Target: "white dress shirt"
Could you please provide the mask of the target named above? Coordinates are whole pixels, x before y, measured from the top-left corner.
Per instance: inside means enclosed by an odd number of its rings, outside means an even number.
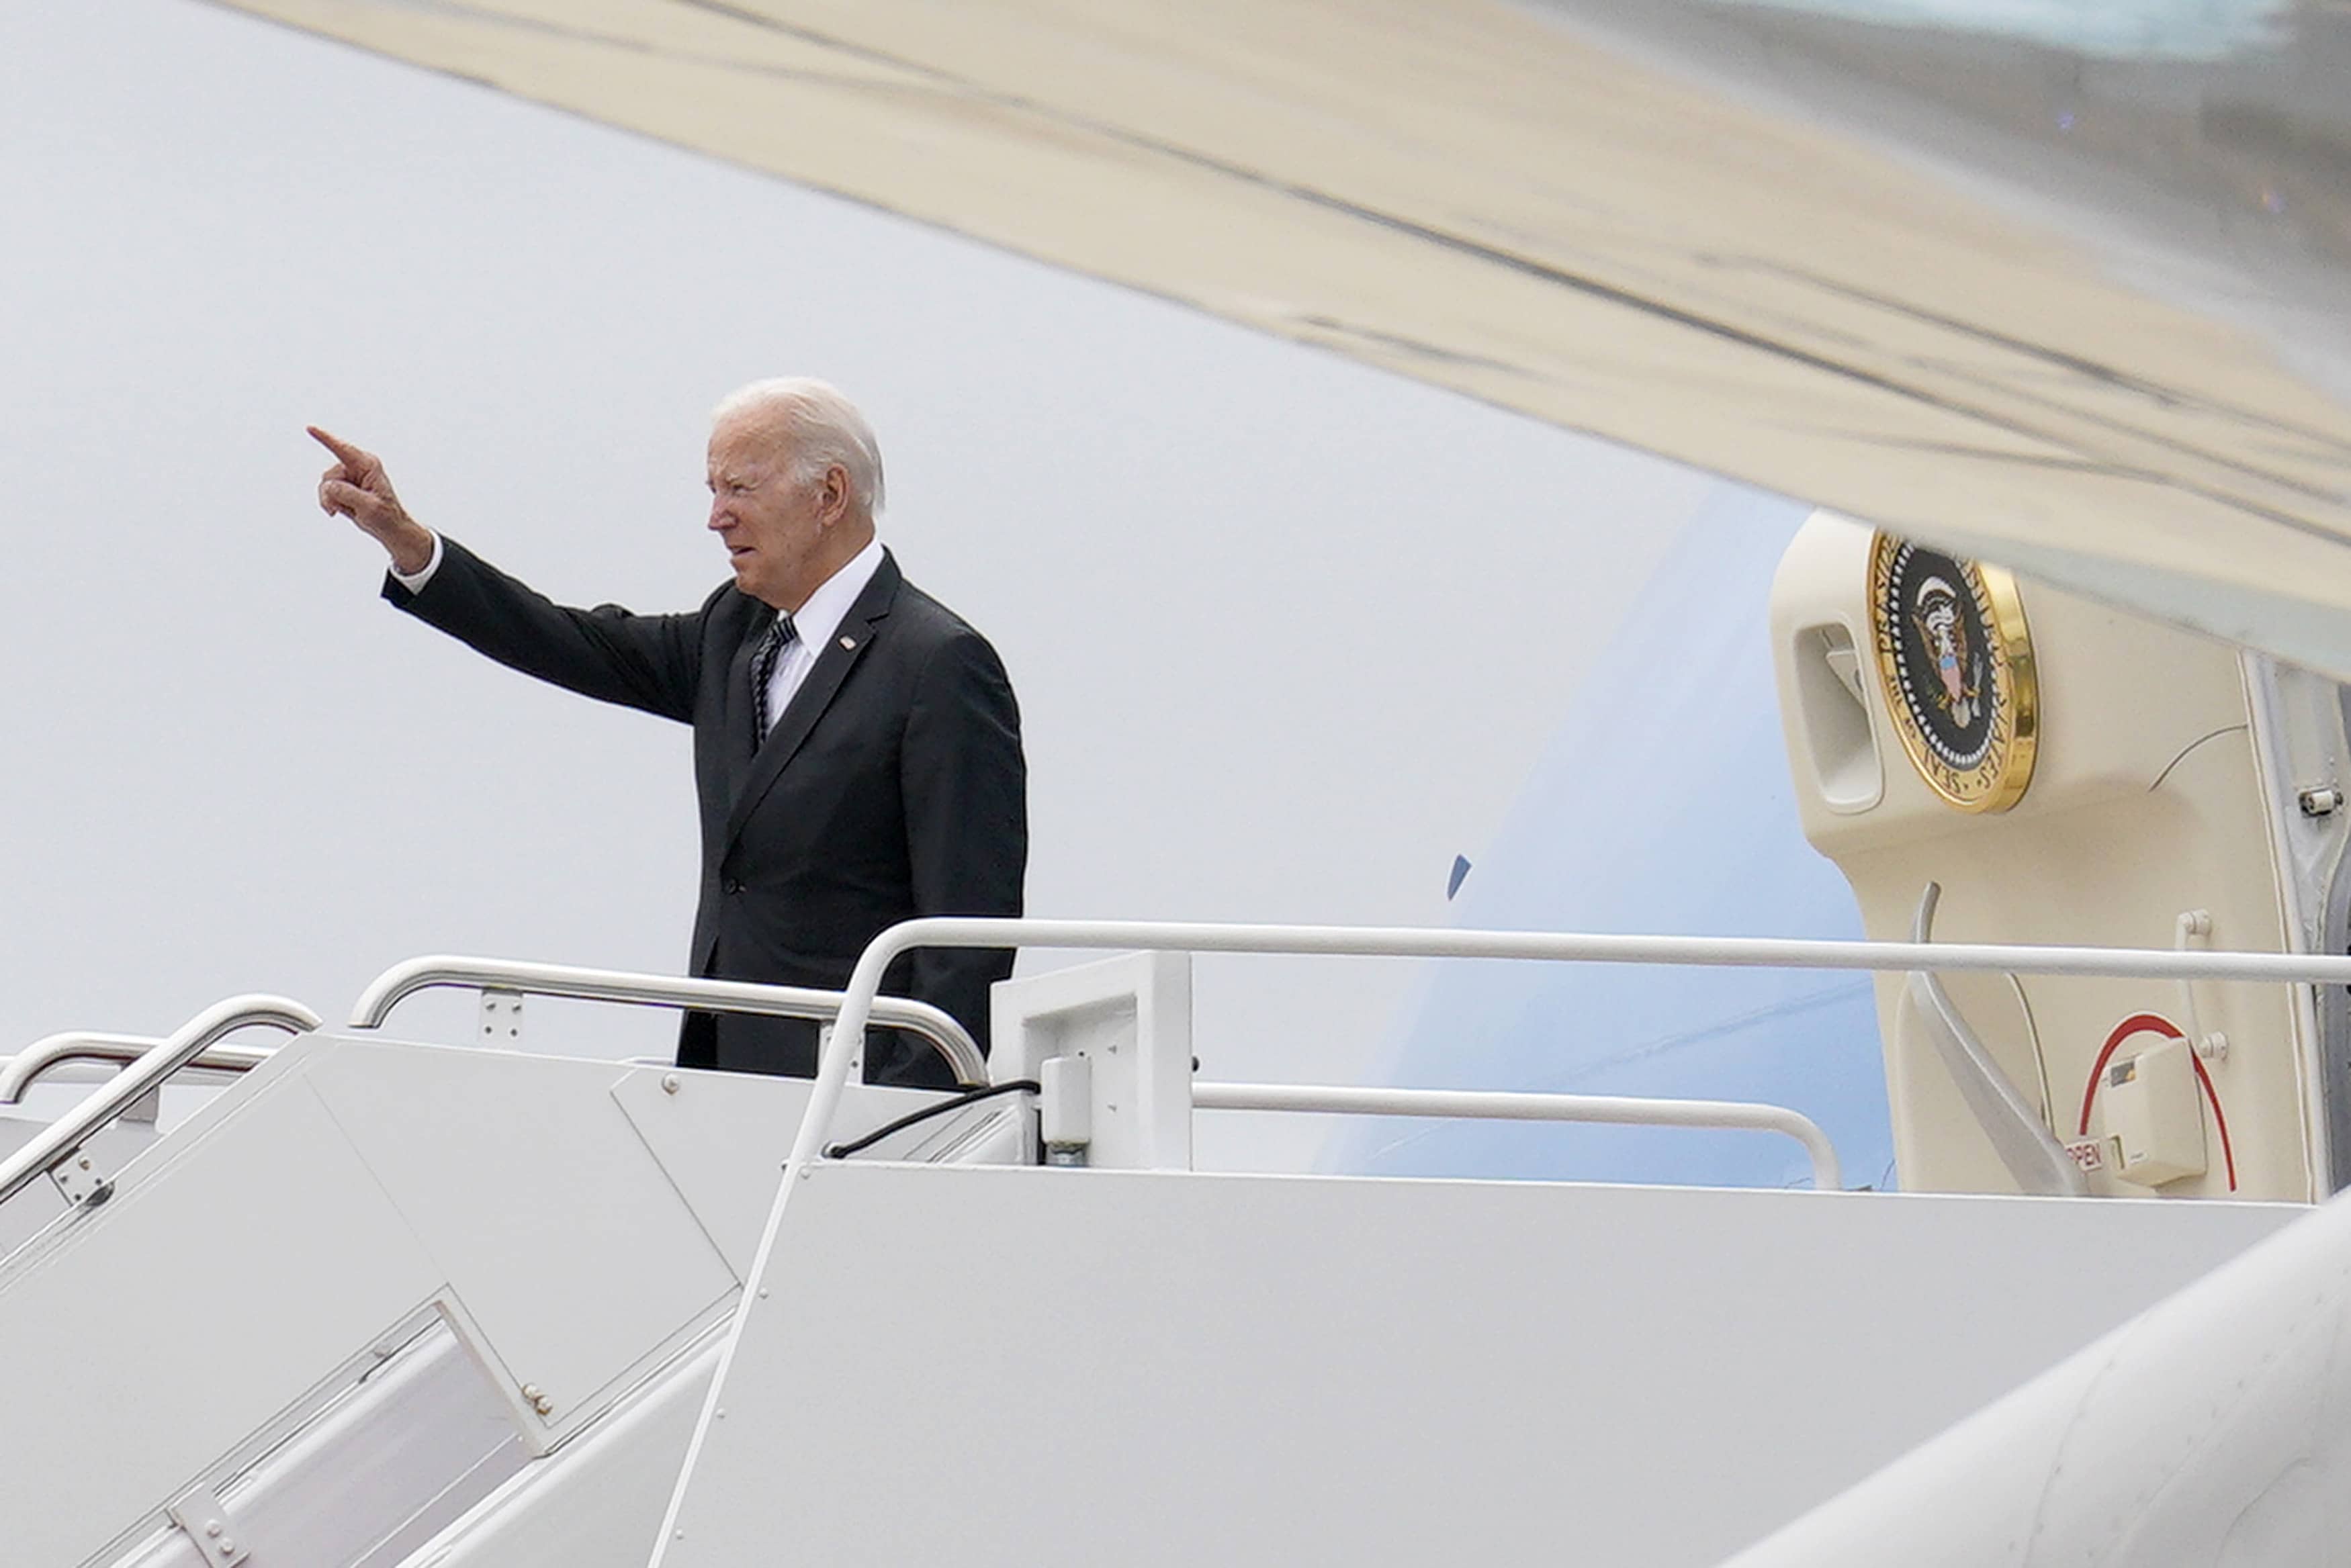
[[[766,711],[772,728],[805,680],[821,650],[834,640],[846,614],[874,576],[883,558],[883,548],[877,536],[813,592],[792,618],[796,638],[779,655],[768,679]]]
[[[883,548],[877,536],[816,589],[792,617],[796,639],[778,658],[768,680],[766,711],[773,725],[805,680],[822,648],[834,639],[843,618],[876,574],[883,557]],[[443,557],[442,541],[436,531],[428,562],[413,575],[391,568],[392,578],[411,593],[421,590],[437,570]]]
[[[440,536],[436,531],[432,533],[433,542],[431,552],[425,564],[413,574],[402,573],[396,566],[388,568],[392,576],[403,588],[412,593],[421,590],[437,570],[443,557],[443,547]]]

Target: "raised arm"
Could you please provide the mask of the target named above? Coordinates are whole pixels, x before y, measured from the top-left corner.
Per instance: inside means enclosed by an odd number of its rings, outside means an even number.
[[[319,481],[318,502],[327,514],[347,517],[386,549],[394,573],[384,590],[392,603],[510,668],[596,699],[691,723],[700,673],[704,614],[639,616],[614,605],[584,609],[560,606],[416,522],[399,501],[379,457],[316,427],[308,431],[337,458]],[[429,580],[416,580],[430,566]]]

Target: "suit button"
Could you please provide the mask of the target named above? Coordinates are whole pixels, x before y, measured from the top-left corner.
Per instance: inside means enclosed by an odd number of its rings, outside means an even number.
[[[726,895],[734,896],[741,894],[744,889],[740,880],[728,876],[722,882],[722,890]]]

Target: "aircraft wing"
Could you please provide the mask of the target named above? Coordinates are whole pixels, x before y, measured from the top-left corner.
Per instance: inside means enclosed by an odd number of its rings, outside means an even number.
[[[2235,34],[2167,30],[2165,0],[2074,9],[2145,14],[2140,33],[2075,38],[1992,34],[1686,0],[1573,0],[1546,7],[1414,0],[233,0],[240,8],[753,167],[1568,426],[1618,439],[2351,677],[2351,13],[2337,4],[2250,4]],[[1843,8],[1918,14],[1925,2]]]

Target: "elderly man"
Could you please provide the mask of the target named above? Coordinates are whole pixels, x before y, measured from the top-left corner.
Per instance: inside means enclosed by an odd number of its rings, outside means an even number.
[[[891,923],[925,914],[1019,915],[1026,856],[1025,772],[1015,699],[998,655],[980,634],[908,581],[875,535],[884,489],[878,447],[865,419],[826,383],[799,378],[758,382],[729,396],[716,410],[708,448],[709,528],[726,548],[733,576],[692,613],[639,616],[611,605],[586,610],[559,606],[410,517],[375,456],[314,427],[310,432],[336,456],[318,489],[322,509],[350,519],[390,554],[387,599],[504,664],[583,694],[693,724],[702,833],[701,891],[690,956],[695,975],[839,989],[865,942]],[[795,1021],[690,1013],[681,1033],[679,1064],[806,1076],[815,1067],[815,1026]],[[884,989],[941,1005],[987,1044],[988,986],[1010,971],[1009,954],[918,952],[893,971]],[[867,1078],[876,1082],[945,1086],[953,1077],[925,1045],[880,1031],[868,1043]]]

